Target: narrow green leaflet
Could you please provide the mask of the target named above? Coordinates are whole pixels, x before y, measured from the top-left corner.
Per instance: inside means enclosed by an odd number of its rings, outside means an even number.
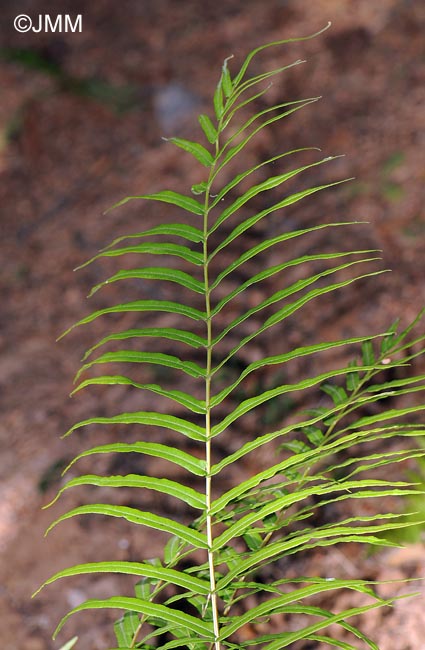
[[[375,393],[372,395],[370,394],[360,398],[356,404],[357,405],[363,404],[364,405],[376,403],[389,398],[394,399],[399,397],[405,395],[421,392],[425,390],[425,385],[419,385],[408,388],[393,390],[389,390],[385,391],[383,390],[378,392],[378,386],[376,391],[369,391],[369,393]],[[391,367],[397,366],[401,368],[403,366],[408,368],[408,364],[399,364],[393,363]],[[325,387],[322,388],[325,390]],[[342,393],[339,394],[342,396]]]
[[[210,152],[204,147],[198,143],[184,139],[176,137],[168,138],[166,140],[171,142],[177,146],[188,152],[194,156],[201,164],[208,168],[212,166],[214,160]]]
[[[102,573],[118,573],[136,576],[141,576],[166,581],[198,594],[208,594],[209,588],[209,583],[194,576],[183,572],[161,566],[156,566],[149,563],[145,563],[122,561],[114,561],[110,562],[96,562],[77,565],[58,572],[47,580],[33,595],[34,596],[46,586],[61,578],[85,574]]]
[[[203,242],[203,232],[199,229],[187,224],[181,223],[170,223],[168,224],[161,224],[147,230],[132,234],[130,234],[115,238],[109,245],[102,249],[104,251],[115,246],[123,241],[130,239],[136,239],[153,236],[160,235],[180,237],[189,241],[196,243]]]
[[[205,506],[205,497],[194,489],[171,480],[165,478],[161,479],[153,477],[140,475],[131,474],[124,476],[108,476],[86,475],[78,477],[67,482],[59,491],[56,496],[46,507],[50,506],[58,500],[65,490],[82,485],[88,485],[100,487],[117,487],[115,488],[127,487],[153,490],[180,499],[188,505],[194,508],[202,510]]]
[[[203,258],[200,252],[194,251],[189,247],[177,244],[161,242],[153,242],[149,243],[144,243],[136,244],[122,248],[109,248],[102,251],[75,269],[78,270],[87,266],[99,259],[111,257],[118,257],[129,254],[142,254],[167,256],[171,256],[180,258],[191,264],[199,266],[203,264]]]
[[[203,206],[199,202],[192,198],[173,191],[165,190],[160,192],[152,194],[126,197],[111,207],[109,210],[114,209],[134,200],[145,199],[168,203],[184,209],[189,212],[199,215],[203,215]]]
[[[199,400],[184,392],[176,390],[166,390],[155,384],[140,384],[127,377],[118,375],[110,376],[93,377],[82,382],[72,391],[71,396],[79,391],[89,386],[98,385],[125,385],[134,387],[142,390],[146,390],[170,399],[185,407],[193,412],[203,414],[205,413],[205,400]]]
[[[162,338],[182,343],[194,348],[206,347],[206,340],[198,335],[188,331],[174,328],[165,328],[142,328],[125,330],[121,332],[117,332],[106,336],[99,341],[88,350],[86,352],[83,358],[84,361],[98,348],[112,341],[122,341],[130,339],[134,339],[148,337],[161,339]]]
[[[176,624],[193,631],[201,637],[208,641],[212,640],[212,633],[211,624],[200,620],[192,616],[166,606],[130,597],[117,596],[104,600],[88,600],[76,607],[63,618],[55,630],[54,637],[55,638],[66,622],[72,615],[78,612],[90,609],[122,609],[126,611],[136,611],[151,617]]]
[[[222,71],[222,84],[224,95],[227,99],[231,96],[233,91],[233,85],[229,69],[227,63],[233,56],[226,58],[223,64]]]
[[[193,529],[167,518],[148,512],[141,511],[131,507],[106,504],[89,504],[91,505],[80,506],[73,509],[60,516],[47,528],[46,535],[59,523],[73,517],[86,514],[89,515],[96,514],[114,517],[122,518],[132,523],[163,531],[176,536],[196,548],[207,548],[207,543],[205,535]]]
[[[66,437],[76,430],[89,425],[96,424],[140,424],[150,426],[165,428],[182,434],[193,440],[201,441],[205,441],[205,432],[203,428],[188,421],[181,418],[161,413],[140,411],[138,412],[124,413],[109,417],[95,417],[81,421],[72,426],[62,437]]]
[[[311,39],[321,34],[325,31],[330,27],[331,23],[329,22],[324,28],[315,33],[305,37],[301,37],[295,38],[284,39],[272,42],[266,44],[258,47],[250,52],[246,58],[240,69],[239,73],[235,76],[234,81],[235,86],[238,86],[242,81],[245,75],[249,65],[254,57],[260,52],[264,50],[269,48],[283,45],[289,43],[302,41]]]
[[[215,115],[218,121],[220,121],[223,113],[224,107],[223,99],[222,82],[222,75],[215,89],[213,100]]]
[[[388,410],[373,416],[366,416],[359,419],[355,422],[347,427],[347,430],[352,429],[356,429],[360,427],[367,426],[372,424],[389,420],[401,417],[405,415],[415,414],[421,411],[425,410],[425,404],[420,404],[415,406],[402,409],[390,409]]]
[[[204,133],[208,140],[212,144],[216,142],[217,136],[217,131],[214,126],[209,117],[204,114],[200,114],[198,120]]]
[[[151,456],[162,459],[177,465],[185,469],[194,475],[204,477],[205,475],[205,461],[177,448],[159,443],[145,442],[139,442],[131,443],[114,443],[97,446],[82,452],[75,457],[65,470],[64,473],[80,459],[92,455],[110,453],[136,453]]]
[[[93,360],[83,365],[76,375],[76,381],[81,375],[81,374],[95,365],[107,363],[132,363],[143,364],[145,363],[162,366],[179,370],[192,377],[200,378],[205,376],[205,371],[199,365],[194,362],[184,361],[172,355],[167,355],[162,353],[150,352],[140,352],[133,350],[123,350],[114,352],[108,352]]]
[[[381,384],[377,384],[370,386],[365,387],[366,392],[370,393],[381,392],[385,392],[390,391],[390,395],[399,394],[394,389],[425,381],[425,375],[423,374],[415,376],[411,377],[405,377],[385,382]],[[414,387],[422,391],[425,387],[422,383],[420,386]]]
[[[166,268],[162,267],[146,267],[146,268],[123,270],[118,272],[106,280],[93,287],[89,294],[89,298],[100,289],[106,285],[122,280],[133,279],[161,280],[176,283],[183,287],[201,294],[204,294],[204,287],[202,283],[186,273],[177,269]]]
[[[423,454],[423,449],[418,448],[407,451],[401,450],[384,453],[364,455],[357,457],[352,457],[347,460],[334,464],[327,468],[327,472],[331,473],[344,468],[354,467],[355,468],[346,475],[347,480],[365,471],[369,471],[378,467],[384,466],[393,462],[403,462],[412,458],[420,458]]]
[[[205,320],[205,313],[191,307],[182,304],[164,300],[140,300],[117,305],[99,310],[92,313],[79,321],[66,330],[59,338],[59,340],[75,328],[92,322],[103,315],[114,313],[140,312],[170,312],[168,313],[183,315],[194,320]]]

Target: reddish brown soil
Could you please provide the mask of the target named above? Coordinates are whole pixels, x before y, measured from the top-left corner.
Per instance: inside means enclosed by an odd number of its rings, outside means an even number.
[[[323,96],[321,101],[259,138],[250,155],[254,158],[301,146],[319,146],[326,155],[348,154],[309,181],[356,176],[357,180],[300,205],[285,216],[293,225],[342,220],[370,221],[370,225],[355,231],[345,245],[383,249],[384,264],[394,271],[324,303],[320,311],[303,315],[289,333],[290,343],[384,330],[399,314],[406,324],[425,303],[424,135],[425,119],[425,4],[406,0],[287,0],[228,0],[224,2],[108,0],[54,3],[57,13],[83,13],[82,34],[18,34],[12,27],[16,13],[53,13],[48,0],[20,3],[3,0],[0,21],[0,211],[0,292],[0,488],[0,645],[3,650],[52,650],[78,632],[80,649],[105,650],[110,642],[110,617],[81,616],[69,623],[59,642],[51,642],[52,629],[66,610],[86,597],[106,597],[121,583],[108,577],[57,583],[31,602],[30,593],[54,571],[73,563],[111,557],[130,559],[155,556],[159,541],[155,535],[132,531],[120,523],[89,518],[60,525],[45,541],[42,534],[54,516],[84,501],[84,493],[68,494],[49,511],[40,511],[60,486],[60,468],[90,441],[100,441],[100,432],[77,434],[62,442],[59,437],[75,420],[132,408],[132,396],[117,389],[67,398],[80,356],[102,329],[86,327],[55,346],[56,335],[87,312],[86,295],[90,287],[116,266],[108,263],[73,275],[72,270],[117,235],[138,230],[163,219],[163,212],[154,206],[133,204],[105,216],[103,210],[124,196],[167,188],[184,192],[202,177],[197,166],[160,137],[173,134],[199,137],[196,113],[210,110],[211,96],[223,58],[233,53],[237,63],[251,48],[268,41],[311,33],[331,20],[334,26],[318,39],[265,53],[260,64],[265,70],[302,57],[309,61],[286,74],[271,90],[272,99]],[[424,576],[425,549],[420,539],[403,551],[356,557],[357,549],[338,550],[304,559],[296,570],[388,579]],[[424,592],[422,598],[399,600],[393,609],[366,615],[362,627],[386,650],[422,650],[425,646]],[[115,290],[91,301],[96,308],[102,306],[118,295]],[[321,236],[314,244],[325,247],[329,242]],[[280,225],[272,218],[267,233]],[[102,460],[95,471],[111,468]],[[120,298],[134,296],[130,286]]]

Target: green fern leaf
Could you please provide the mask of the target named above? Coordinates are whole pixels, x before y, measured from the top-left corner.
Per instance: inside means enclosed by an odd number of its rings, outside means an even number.
[[[75,508],[57,518],[47,529],[46,534],[48,533],[59,523],[73,517],[86,514],[89,515],[96,514],[122,518],[129,522],[169,533],[178,537],[196,548],[207,548],[206,535],[172,520],[149,512],[144,512],[131,507],[105,504],[90,504],[92,505],[80,506]]]

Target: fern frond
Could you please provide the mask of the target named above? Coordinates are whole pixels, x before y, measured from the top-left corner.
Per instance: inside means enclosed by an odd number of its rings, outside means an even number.
[[[42,586],[70,576],[117,573],[138,578],[132,595],[87,600],[67,614],[58,625],[57,633],[72,614],[88,610],[118,609],[124,613],[113,626],[119,650],[143,649],[236,650],[253,646],[266,650],[279,650],[301,640],[353,650],[357,639],[372,650],[378,650],[376,644],[346,619],[395,601],[381,599],[374,590],[378,583],[322,576],[289,578],[278,573],[272,583],[263,581],[267,571],[279,571],[278,560],[316,549],[330,549],[339,543],[394,547],[390,532],[411,525],[403,516],[385,510],[386,497],[420,496],[424,490],[395,471],[398,463],[414,462],[424,456],[425,425],[418,422],[425,405],[412,403],[425,389],[425,375],[411,373],[412,363],[424,353],[425,334],[412,335],[425,311],[400,332],[397,320],[384,332],[325,341],[313,340],[291,347],[286,339],[288,320],[363,280],[372,281],[386,270],[376,267],[380,251],[343,246],[317,250],[317,236],[341,232],[345,237],[358,222],[321,223],[292,230],[286,216],[299,202],[351,180],[322,181],[319,170],[340,156],[311,157],[317,147],[292,149],[234,171],[234,159],[244,153],[258,133],[309,106],[320,98],[288,99],[264,108],[257,101],[266,94],[270,80],[299,64],[300,60],[249,77],[247,73],[253,58],[266,48],[306,39],[291,39],[261,46],[250,53],[234,75],[225,60],[213,99],[214,118],[204,113],[198,119],[206,142],[174,137],[167,139],[200,166],[204,175],[190,189],[193,196],[169,190],[126,197],[112,207],[117,208],[133,201],[156,202],[186,213],[189,223],[182,219],[118,237],[79,268],[110,258],[125,258],[129,265],[94,285],[91,295],[113,283],[117,292],[125,281],[141,280],[137,299],[94,310],[61,335],[114,314],[127,316],[128,328],[102,336],[84,355],[73,394],[97,386],[119,386],[172,407],[171,413],[152,403],[148,409],[87,418],[71,426],[64,436],[91,426],[113,432],[119,424],[144,434],[137,442],[113,441],[83,450],[71,461],[64,473],[84,458],[94,461],[101,454],[137,454],[175,465],[172,478],[144,474],[102,475],[92,472],[70,477],[50,502],[54,504],[67,491],[86,487],[127,489],[138,495],[151,494],[173,500],[186,510],[181,522],[166,514],[113,503],[82,504],[59,516],[48,529],[79,515],[106,515],[169,536],[161,558],[132,562],[107,559],[60,570]],[[342,589],[369,598],[369,604],[334,612],[320,606],[320,598]],[[267,429],[258,414],[261,407],[295,394],[300,405]],[[282,621],[288,616],[303,616],[297,630],[263,631],[252,639],[242,638],[241,631],[258,623]],[[293,362],[326,359],[326,366],[293,377],[287,370]],[[245,360],[251,344],[262,345],[268,333],[273,335],[271,350]],[[371,515],[353,509],[345,515],[343,504],[367,499]],[[278,366],[283,375],[266,385],[260,374]],[[333,521],[315,519],[327,505],[338,514]],[[248,413],[255,423],[257,433],[248,437],[243,424]],[[293,154],[308,156],[288,169],[280,167]],[[278,215],[282,232],[272,235],[267,222]],[[169,300],[158,299],[155,291],[165,285]],[[322,390],[317,409],[310,406],[316,390]],[[264,235],[248,248],[260,224]],[[110,364],[125,364],[126,372],[110,370]],[[336,351],[344,359],[337,364],[328,360]],[[335,626],[345,636],[343,641],[332,632]],[[162,376],[158,383],[151,378],[156,369]],[[407,397],[413,401],[392,403]],[[130,376],[135,367],[140,376]]]

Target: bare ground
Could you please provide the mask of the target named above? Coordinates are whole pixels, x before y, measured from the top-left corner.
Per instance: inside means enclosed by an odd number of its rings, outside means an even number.
[[[118,234],[134,231],[164,218],[155,206],[132,206],[103,217],[104,209],[125,195],[168,188],[184,192],[200,179],[197,167],[161,139],[161,135],[190,134],[198,111],[209,111],[212,92],[223,58],[233,53],[238,62],[253,46],[281,38],[312,33],[332,19],[333,27],[318,39],[263,55],[264,69],[301,57],[309,62],[286,75],[272,90],[273,97],[297,98],[322,95],[324,99],[259,139],[251,154],[254,158],[278,150],[315,145],[329,155],[346,153],[329,171],[312,179],[356,177],[355,181],[305,204],[286,215],[292,225],[345,219],[371,222],[351,235],[356,245],[384,249],[384,264],[394,271],[329,304],[317,314],[301,317],[288,333],[290,343],[384,329],[400,314],[406,324],[425,303],[424,260],[425,241],[424,196],[425,5],[419,2],[350,0],[230,1],[223,3],[163,0],[156,3],[102,0],[95,3],[56,3],[55,11],[83,13],[83,34],[17,34],[12,26],[17,4],[3,1],[0,29],[0,175],[0,252],[0,407],[1,481],[0,520],[0,640],[3,650],[53,650],[78,630],[81,648],[104,650],[110,641],[110,623],[102,617],[83,616],[69,623],[60,642],[51,642],[51,631],[65,610],[87,597],[104,597],[118,584],[110,578],[57,584],[31,602],[30,593],[54,571],[73,563],[111,557],[126,559],[155,556],[159,539],[108,521],[87,520],[63,523],[45,541],[42,534],[55,515],[84,501],[84,494],[67,495],[49,511],[40,510],[60,486],[60,470],[88,441],[79,433],[62,442],[58,437],[76,420],[131,405],[132,396],[116,390],[67,398],[80,356],[101,330],[84,330],[55,346],[56,335],[87,312],[86,293],[105,273],[105,266],[73,274],[72,270]],[[424,548],[420,539],[403,551],[384,552],[369,558],[350,548],[302,559],[295,572],[319,571],[384,580],[424,576]],[[424,598],[398,600],[393,609],[379,610],[365,617],[362,628],[380,644],[381,650],[422,650],[425,646]],[[41,0],[21,7],[31,15],[51,12],[51,5]],[[92,299],[93,306],[102,306],[117,294]],[[102,433],[89,432],[91,442],[101,440]],[[319,238],[314,244],[325,247],[330,242]]]

